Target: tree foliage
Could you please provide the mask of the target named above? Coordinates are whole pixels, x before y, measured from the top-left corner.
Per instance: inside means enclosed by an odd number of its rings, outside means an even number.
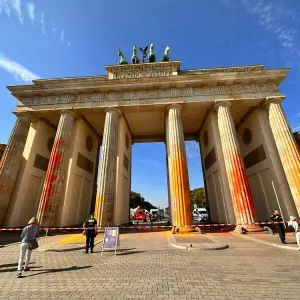
[[[144,200],[146,199],[140,195],[140,194],[133,191],[131,191],[130,194],[130,200],[129,202],[130,208],[135,208],[138,206],[139,206],[143,209],[150,211],[150,209],[154,209],[158,208],[154,206],[149,202]]]
[[[190,191],[192,205],[194,208],[194,203],[195,205],[196,203],[197,207],[206,207],[207,205],[206,200],[206,196],[204,187],[200,187],[202,188],[197,188]]]

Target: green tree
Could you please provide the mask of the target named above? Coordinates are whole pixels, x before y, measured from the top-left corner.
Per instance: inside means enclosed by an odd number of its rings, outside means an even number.
[[[195,203],[197,206],[198,207],[205,207],[207,206],[205,190],[204,187],[200,187],[202,188],[197,188],[190,191],[192,205],[193,207]]]
[[[131,191],[130,194],[130,200],[129,202],[130,208],[135,208],[138,206],[139,206],[143,209],[150,211],[150,209],[155,209],[158,207],[153,206],[150,202],[146,201],[145,198],[140,195],[140,194],[133,191]]]

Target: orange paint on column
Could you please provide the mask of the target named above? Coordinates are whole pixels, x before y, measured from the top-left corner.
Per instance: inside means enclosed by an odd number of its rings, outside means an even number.
[[[46,174],[39,206],[38,213],[38,221],[44,226],[54,226],[56,223],[57,213],[64,190],[65,180],[65,175],[68,164],[68,153],[69,147],[72,137],[72,133],[74,121],[74,114],[71,112],[63,111],[61,115],[54,143],[52,149]]]
[[[192,224],[192,212],[190,194],[189,182],[187,165],[184,141],[181,117],[181,107],[178,105],[172,105],[168,110],[168,118],[167,135],[169,168],[171,201],[172,209],[172,220],[173,226],[184,228],[190,228]]]
[[[95,217],[100,225],[101,219],[100,221],[102,214],[102,209],[103,201],[103,197],[98,195],[97,195],[96,199],[95,210]]]
[[[218,121],[218,125],[220,133],[221,143],[225,159],[225,167],[227,174],[236,221],[239,224],[249,224],[248,228],[250,227],[256,229],[256,227],[251,225],[253,223],[257,221],[257,213],[248,178],[244,164],[240,152],[235,130],[230,111],[230,103],[226,102],[217,105]]]
[[[300,216],[300,154],[297,146],[291,131],[283,110],[281,106],[281,102],[283,98],[281,97],[276,97],[267,99],[266,106],[268,113],[270,125],[282,164],[285,173],[295,204],[297,211]]]

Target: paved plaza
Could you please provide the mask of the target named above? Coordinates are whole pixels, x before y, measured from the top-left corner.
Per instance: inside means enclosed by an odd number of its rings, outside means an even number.
[[[230,233],[212,234],[214,238],[229,245],[229,249],[214,251],[189,251],[172,248],[168,241],[168,232],[153,232],[151,233],[134,233],[121,235],[120,249],[115,257],[113,253],[104,253],[101,258],[101,243],[98,243],[93,254],[84,254],[82,247],[65,248],[65,252],[52,247],[55,237],[48,237],[40,239],[40,249],[35,251],[32,256],[31,271],[24,273],[24,278],[16,278],[16,270],[19,251],[19,244],[10,245],[0,248],[0,284],[1,288],[0,299],[135,299],[237,299],[241,300],[252,299],[261,300],[286,299],[299,299],[300,291],[299,252],[276,248],[255,242]]]

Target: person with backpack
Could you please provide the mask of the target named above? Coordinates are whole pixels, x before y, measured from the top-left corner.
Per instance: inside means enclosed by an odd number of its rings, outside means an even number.
[[[38,244],[36,240],[39,235],[39,232],[40,226],[37,221],[38,220],[34,217],[29,220],[28,225],[24,228],[22,233],[21,236],[22,239],[20,249],[20,253],[18,265],[18,271],[17,276],[18,278],[22,277],[22,271],[24,259],[26,254],[25,264],[23,270],[25,271],[29,271],[29,270],[28,266],[30,261],[32,250],[38,247]]]
[[[296,217],[292,216],[290,216],[290,221],[288,223],[288,228],[290,232],[293,232],[296,238],[297,244],[300,251],[300,234],[298,222],[296,221]]]

